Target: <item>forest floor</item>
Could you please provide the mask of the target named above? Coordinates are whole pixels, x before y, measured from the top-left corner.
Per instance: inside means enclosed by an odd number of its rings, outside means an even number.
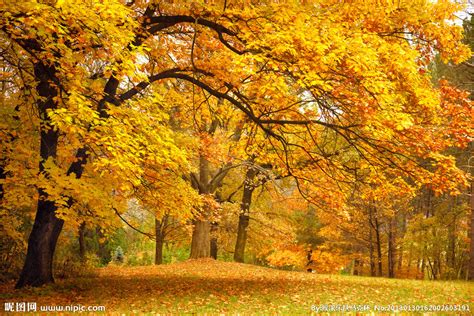
[[[308,314],[324,305],[343,308],[343,304],[358,305],[368,313],[380,314],[382,308],[392,305],[403,305],[414,308],[437,308],[433,305],[468,306],[471,311],[464,314],[474,313],[474,282],[450,281],[427,281],[314,274],[303,272],[282,271],[250,265],[210,260],[190,260],[185,262],[159,266],[124,267],[114,266],[99,269],[92,275],[85,277],[58,280],[56,284],[43,287],[14,290],[13,283],[0,285],[0,315],[9,303],[36,303],[37,312],[46,306],[83,306],[87,307],[104,306],[106,314],[134,314],[138,313],[167,314],[223,314]],[[457,315],[462,313],[458,311],[444,314]],[[11,308],[19,307],[9,304]]]

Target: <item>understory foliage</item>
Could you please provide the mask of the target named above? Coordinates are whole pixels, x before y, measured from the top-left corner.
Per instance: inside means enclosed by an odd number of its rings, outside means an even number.
[[[441,65],[467,65],[471,52],[460,25],[453,22],[463,6],[447,0],[396,1],[386,0],[237,1],[81,0],[1,2],[0,11],[0,230],[2,269],[17,276],[25,260],[21,286],[52,282],[48,268],[54,257],[56,241],[61,231],[55,258],[57,266],[73,263],[96,265],[137,265],[181,260],[189,249],[192,256],[244,261],[289,269],[304,269],[309,266],[319,272],[338,272],[395,277],[463,278],[467,276],[469,212],[466,195],[473,174],[465,167],[472,155],[474,113],[468,90],[440,72]],[[39,257],[44,274],[41,280],[30,274]]]

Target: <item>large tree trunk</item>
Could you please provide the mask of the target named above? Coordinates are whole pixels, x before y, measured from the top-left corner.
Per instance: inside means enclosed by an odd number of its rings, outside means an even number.
[[[246,173],[246,177],[244,183],[243,193],[241,205],[241,211],[239,217],[237,237],[234,254],[234,260],[237,262],[244,262],[244,257],[247,238],[247,231],[249,224],[249,213],[252,197],[253,192],[255,188],[254,181],[255,177],[257,173],[255,169],[250,167]]]
[[[32,286],[40,286],[44,284],[54,282],[53,273],[53,257],[57,241],[63,225],[63,220],[58,219],[54,214],[57,208],[54,202],[48,200],[48,195],[43,189],[38,190],[39,196],[35,220],[32,231],[29,237],[27,253],[24,266],[16,286],[18,288],[29,285]],[[39,167],[40,172],[44,172],[44,163],[47,159],[56,157],[58,140],[59,135],[57,130],[54,130],[51,125],[47,114],[48,110],[53,110],[57,108],[56,100],[57,92],[57,87],[53,86],[58,84],[58,80],[55,76],[55,70],[54,66],[47,66],[39,62],[34,65],[34,74],[38,81],[37,90],[38,94],[41,98],[38,102],[38,108],[41,120],[41,134],[40,157],[41,159]]]
[[[201,258],[206,258],[210,257],[210,223],[208,219],[209,215],[209,211],[208,211],[205,206],[200,215],[200,218],[194,220],[193,232],[192,237],[190,258],[194,259]],[[209,162],[205,156],[201,155],[200,157],[199,174],[199,183],[196,184],[200,194],[210,194],[210,185],[209,181],[210,177],[210,169]]]
[[[194,259],[201,258],[206,258],[210,257],[210,222],[206,220],[194,220],[194,226],[192,238],[190,258]]]

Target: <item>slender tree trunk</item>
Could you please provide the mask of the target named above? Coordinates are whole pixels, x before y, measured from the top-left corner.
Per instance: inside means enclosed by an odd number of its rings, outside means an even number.
[[[410,278],[411,276],[410,277],[411,272],[412,256],[412,251],[411,246],[408,253],[407,265],[406,276]]]
[[[397,269],[397,274],[401,274],[403,266],[403,261],[404,253],[403,255],[404,250],[404,246],[402,241],[406,233],[407,223],[407,217],[406,213],[403,212],[400,217],[399,228],[397,235],[398,235],[401,241],[397,250],[398,250]]]
[[[162,264],[163,260],[163,248],[165,236],[165,232],[164,231],[167,224],[168,218],[167,214],[162,219],[161,221],[156,218],[155,219],[155,265],[159,265]]]
[[[239,216],[238,227],[237,238],[234,253],[234,260],[237,262],[244,262],[245,249],[246,245],[247,237],[247,231],[249,224],[249,216],[248,214],[241,213]]]
[[[453,219],[448,227],[448,245],[447,249],[446,260],[447,272],[445,273],[446,277],[450,279],[455,278],[456,272],[456,228],[457,218],[456,213],[452,212],[456,205],[456,201],[454,197],[450,199],[454,202],[451,205],[450,213],[454,214],[453,215]]]
[[[388,277],[390,278],[394,278],[395,274],[394,273],[395,262],[394,261],[395,257],[394,242],[393,221],[393,219],[390,219],[388,233],[388,253],[387,251],[388,257]]]
[[[247,237],[247,231],[249,224],[249,214],[253,191],[254,191],[255,187],[254,183],[253,183],[257,173],[254,168],[249,167],[248,171],[247,169],[244,185],[241,206],[241,210],[239,216],[238,228],[237,237],[234,254],[234,260],[237,262],[244,262],[245,249],[246,245]]]
[[[218,249],[218,242],[217,235],[216,235],[218,227],[218,223],[216,222],[212,222],[210,225],[210,235],[211,233],[210,242],[210,256],[215,259],[217,259]]]
[[[31,233],[28,240],[28,248],[24,266],[15,288],[20,288],[26,286],[41,286],[41,285],[54,282],[53,273],[53,257],[57,241],[63,225],[63,220],[58,219],[55,214],[57,207],[53,201],[48,200],[48,195],[43,189],[38,190],[39,196],[35,221]],[[39,167],[40,172],[44,172],[44,163],[50,158],[56,158],[58,141],[59,136],[58,131],[53,129],[50,123],[47,112],[57,108],[56,97],[58,80],[55,75],[55,70],[54,66],[47,66],[40,62],[34,64],[34,72],[35,76],[38,81],[37,90],[38,94],[41,98],[37,103],[41,120],[41,135],[40,156],[41,159]]]
[[[359,275],[360,275],[359,269],[360,267],[360,261],[357,259],[355,259],[353,265],[353,271],[352,275],[358,276]]]
[[[79,227],[78,236],[79,234],[78,242],[79,240],[79,254],[82,261],[86,260],[85,259],[86,250],[85,241],[85,222],[82,222],[80,226]]]
[[[377,217],[375,217],[375,230],[376,238],[377,258],[377,263],[378,267],[377,274],[379,277],[383,275],[382,256],[381,246],[380,229],[380,225],[378,221]]]
[[[370,270],[370,274],[372,277],[376,275],[375,268],[374,252],[373,233],[373,228],[372,207],[369,206],[369,250]]]

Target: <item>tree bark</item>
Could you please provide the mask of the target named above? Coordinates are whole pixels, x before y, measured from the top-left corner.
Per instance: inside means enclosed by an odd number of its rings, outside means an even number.
[[[159,220],[155,218],[155,265],[159,265],[162,264],[163,260],[163,247],[164,241],[163,228],[162,221]]]
[[[28,248],[24,266],[15,288],[20,288],[26,286],[41,286],[41,285],[54,282],[53,273],[53,257],[57,241],[63,226],[63,220],[57,218],[55,214],[57,207],[53,201],[48,200],[48,195],[42,188],[38,189],[39,197],[37,207],[37,211],[33,228],[28,240]],[[57,130],[53,129],[49,120],[47,112],[57,108],[56,100],[58,80],[55,74],[56,71],[54,66],[48,66],[38,61],[34,66],[34,73],[38,83],[36,89],[40,98],[37,102],[39,113],[41,120],[41,130],[40,161],[39,168],[40,172],[45,172],[44,163],[50,158],[56,158],[59,134]]]
[[[210,256],[215,259],[217,259],[218,251],[218,240],[216,234],[218,227],[218,223],[216,222],[212,222],[210,225],[210,231],[211,235],[210,240]]]
[[[194,220],[191,248],[190,258],[194,259],[201,258],[210,258],[210,223],[208,219],[209,215],[209,211],[204,207],[198,219]],[[200,155],[199,172],[199,181],[197,189],[198,189],[200,194],[210,194],[210,171],[209,162],[204,155]]]
[[[394,258],[395,260],[394,238],[393,225],[393,219],[390,219],[388,230],[388,277],[390,278],[394,278],[395,276],[394,271],[395,263]]]
[[[194,220],[194,226],[192,238],[190,258],[194,259],[203,258],[210,258],[210,222],[207,220]]]
[[[382,256],[381,246],[380,229],[380,225],[377,219],[377,217],[375,217],[375,229],[376,239],[377,257],[377,261],[378,267],[377,274],[379,277],[383,275]]]
[[[255,169],[250,167],[247,171],[245,180],[244,184],[242,200],[241,205],[241,211],[239,217],[237,237],[234,254],[234,260],[237,262],[244,262],[245,249],[246,245],[247,237],[247,231],[249,224],[249,214],[253,191],[254,191],[255,187],[253,183],[257,173]]]
[[[372,277],[376,275],[375,268],[374,252],[373,235],[373,228],[372,207],[369,206],[369,250],[370,270],[370,274]]]
[[[403,242],[400,242],[398,249],[397,271],[397,274],[399,274],[402,272],[403,264],[403,253],[404,251]],[[402,240],[406,232],[406,228],[407,222],[406,213],[402,213],[400,221],[400,233],[398,234]]]
[[[85,222],[82,222],[80,226],[79,227],[79,239],[78,237],[79,243],[79,254],[82,261],[86,260],[85,259],[85,255],[86,251],[85,246]]]

